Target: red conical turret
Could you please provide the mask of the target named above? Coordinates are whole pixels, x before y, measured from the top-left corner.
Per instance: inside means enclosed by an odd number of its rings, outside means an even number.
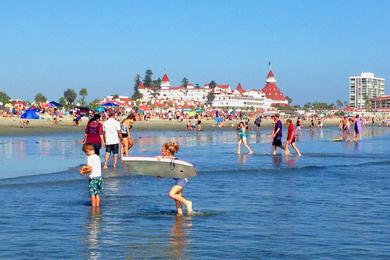
[[[276,80],[274,75],[271,69],[270,70],[268,73],[266,83],[262,90],[261,90],[265,95],[265,97],[272,100],[273,102],[271,103],[276,104],[281,103],[286,104],[287,100],[276,84]]]
[[[164,74],[162,80],[162,82],[169,82],[169,78],[168,78],[167,74]]]
[[[241,83],[239,83],[236,88],[236,89],[241,95],[246,92],[245,89],[242,88]]]

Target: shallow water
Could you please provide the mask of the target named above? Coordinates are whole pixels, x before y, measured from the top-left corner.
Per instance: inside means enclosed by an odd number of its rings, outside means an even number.
[[[264,129],[259,133],[251,132],[249,141],[255,155],[235,155],[237,133],[230,131],[178,132],[135,132],[136,146],[132,154],[153,156],[158,154],[161,144],[169,140],[177,140],[182,147],[177,157],[194,163],[199,175],[191,180],[183,194],[193,201],[196,214],[191,217],[175,217],[173,202],[167,196],[167,192],[172,184],[172,180],[132,175],[122,168],[105,172],[105,190],[100,211],[94,211],[89,207],[87,179],[78,175],[78,166],[86,161],[80,149],[80,136],[76,134],[24,137],[6,137],[0,139],[0,258],[77,258],[98,259],[127,258],[131,259],[150,258],[194,259],[225,258],[229,259],[284,258],[298,259],[307,258],[390,258],[390,217],[390,185],[388,148],[390,144],[390,131],[385,128],[366,128],[364,138],[359,144],[332,142],[327,141],[338,136],[337,130],[333,128],[321,130],[304,130],[299,137],[298,145],[304,156],[300,157],[271,156],[269,129]]]

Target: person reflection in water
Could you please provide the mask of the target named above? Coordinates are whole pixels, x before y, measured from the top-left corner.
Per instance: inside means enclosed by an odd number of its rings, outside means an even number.
[[[101,251],[99,248],[99,236],[101,229],[101,217],[100,208],[98,207],[92,207],[91,210],[90,221],[86,226],[87,235],[86,242],[88,250],[88,259],[100,259],[101,257]]]
[[[175,221],[173,224],[171,228],[171,258],[174,259],[185,259],[184,253],[185,253],[187,245],[186,233],[184,228],[188,228],[191,227],[191,216],[184,217],[182,216],[177,216],[175,217]]]

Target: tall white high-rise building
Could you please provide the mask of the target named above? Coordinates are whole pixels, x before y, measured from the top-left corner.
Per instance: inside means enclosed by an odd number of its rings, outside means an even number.
[[[376,97],[383,96],[384,94],[385,79],[381,78],[375,77],[374,73],[367,72],[363,72],[360,76],[353,76],[349,77],[349,106],[356,108],[367,108],[365,104],[370,104],[370,99]]]

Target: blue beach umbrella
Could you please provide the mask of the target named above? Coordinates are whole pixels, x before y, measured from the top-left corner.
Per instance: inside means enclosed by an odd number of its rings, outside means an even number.
[[[52,107],[63,107],[63,105],[57,102],[53,101],[49,102],[49,105]]]
[[[118,107],[119,105],[112,102],[108,102],[101,105],[103,107]]]
[[[40,117],[37,110],[35,109],[30,109],[26,110],[21,116],[21,119],[39,119]]]

